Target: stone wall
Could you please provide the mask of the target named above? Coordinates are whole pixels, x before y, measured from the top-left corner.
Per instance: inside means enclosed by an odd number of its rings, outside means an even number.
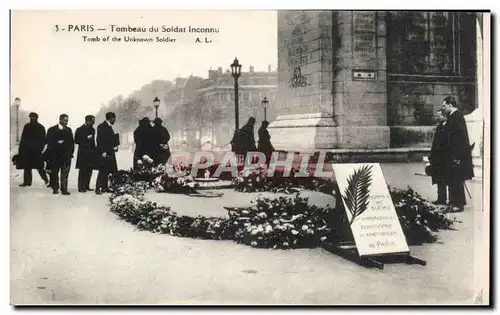
[[[389,114],[388,118],[390,126],[399,126],[432,125],[436,123],[435,118],[436,111],[441,108],[442,103],[445,97],[452,95],[456,97],[460,108],[467,114],[471,113],[471,108],[475,108],[475,101],[474,84],[465,82],[461,83],[417,83],[400,81],[398,82],[389,82],[388,101]]]
[[[270,126],[271,137],[278,148],[287,148],[297,145],[306,148],[387,148],[389,144],[389,131],[387,127],[387,104],[384,13],[377,12],[347,11],[338,12],[328,11],[279,11],[278,16],[278,91],[276,105],[273,109],[277,119]]]

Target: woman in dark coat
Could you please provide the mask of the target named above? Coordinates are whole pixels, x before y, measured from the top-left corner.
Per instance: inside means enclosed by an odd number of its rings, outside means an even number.
[[[143,156],[146,155],[153,159],[154,147],[154,140],[153,127],[151,126],[149,118],[145,117],[139,121],[139,126],[135,129],[134,133],[135,151],[134,149],[133,166],[135,170],[138,166],[138,160],[143,160]]]
[[[153,156],[155,166],[161,164],[165,165],[168,161],[171,155],[171,153],[168,144],[170,137],[169,133],[166,127],[162,126],[162,121],[159,117],[154,120],[153,135],[154,133],[154,147],[155,145]]]
[[[34,113],[29,113],[30,122],[25,125],[23,129],[19,145],[18,155],[16,161],[16,169],[24,169],[24,178],[23,182],[20,186],[22,187],[27,186],[31,186],[32,182],[32,169],[37,169],[41,177],[47,185],[48,183],[48,179],[44,169],[44,160],[42,156],[42,153],[46,143],[46,132],[45,127],[38,122],[38,114]]]

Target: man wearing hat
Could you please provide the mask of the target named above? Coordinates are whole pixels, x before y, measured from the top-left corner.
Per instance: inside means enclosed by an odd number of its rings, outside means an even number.
[[[266,155],[266,159],[267,163],[269,163],[273,151],[275,150],[271,142],[271,137],[267,128],[269,126],[269,122],[267,121],[263,121],[261,126],[258,131],[258,151],[263,153]]]
[[[32,185],[32,169],[37,169],[40,176],[44,181],[46,185],[49,183],[47,176],[44,170],[44,162],[42,156],[42,152],[46,143],[46,134],[45,127],[38,122],[38,113],[31,112],[29,115],[30,122],[25,125],[23,129],[19,145],[18,154],[16,161],[16,169],[24,169],[24,178],[23,183],[19,186],[24,187]]]
[[[447,158],[447,144],[446,121],[446,116],[442,110],[436,111],[438,124],[436,128],[429,158],[430,165],[427,165],[425,170],[427,175],[432,177],[432,185],[437,184],[437,193],[438,197],[434,204],[445,205],[447,202],[447,187],[445,181],[445,175]]]

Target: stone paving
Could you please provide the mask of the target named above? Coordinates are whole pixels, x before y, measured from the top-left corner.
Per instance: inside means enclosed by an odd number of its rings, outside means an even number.
[[[408,304],[472,303],[475,296],[474,282],[478,275],[474,271],[475,257],[481,253],[474,241],[474,236],[484,228],[481,218],[481,186],[475,182],[468,185],[474,198],[464,212],[455,215],[462,223],[456,224],[456,230],[440,232],[438,243],[411,247],[413,255],[427,261],[427,266],[395,264],[387,265],[383,271],[364,268],[321,249],[279,250],[258,249],[228,241],[214,241],[189,239],[138,231],[131,225],[118,219],[108,208],[108,195],[83,194],[75,192],[76,172],[71,173],[70,180],[71,196],[53,195],[36,176],[33,187],[22,189],[18,186],[20,179],[14,170],[11,179],[11,303],[18,304],[235,304]],[[257,194],[244,194],[225,189],[223,198],[199,198],[180,195],[148,193],[148,197],[171,207],[177,212],[188,215],[224,216],[228,213],[221,207],[248,204]],[[401,188],[409,185],[429,199],[435,199],[434,187],[430,186],[430,179],[413,175],[422,169],[422,164],[382,164],[385,176],[389,184]],[[315,203],[324,204],[332,202],[333,197],[309,192]],[[122,156],[119,161],[121,168],[128,168]]]

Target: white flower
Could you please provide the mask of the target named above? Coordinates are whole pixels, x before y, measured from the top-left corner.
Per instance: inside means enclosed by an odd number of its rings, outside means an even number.
[[[270,225],[267,225],[265,229],[265,233],[269,233],[272,232],[273,229],[272,228]]]
[[[304,231],[308,230],[308,226],[307,225],[303,225],[302,228],[303,232]]]
[[[138,165],[142,165],[143,164],[142,160],[138,160],[137,163]]]
[[[288,247],[289,246],[288,242],[284,242],[283,245],[283,246]]]
[[[324,236],[320,238],[321,241],[325,241],[327,237],[325,236]]]
[[[309,229],[308,231],[307,229],[307,234],[311,234],[310,235],[314,234],[314,230],[313,229]]]
[[[179,184],[179,185],[184,183],[184,179],[182,178],[178,178],[177,180],[177,184]]]
[[[252,229],[251,234],[254,235],[258,234],[260,232],[256,229]]]
[[[248,222],[244,223],[245,228],[246,227],[249,227],[251,224]]]
[[[262,218],[266,218],[267,216],[265,212],[262,212],[257,215]]]
[[[299,234],[299,232],[295,230],[292,230],[292,234],[295,235]]]
[[[272,223],[276,225],[280,224],[279,223],[279,221],[275,219]]]
[[[257,246],[257,242],[256,241],[252,241],[251,244],[251,246]]]

